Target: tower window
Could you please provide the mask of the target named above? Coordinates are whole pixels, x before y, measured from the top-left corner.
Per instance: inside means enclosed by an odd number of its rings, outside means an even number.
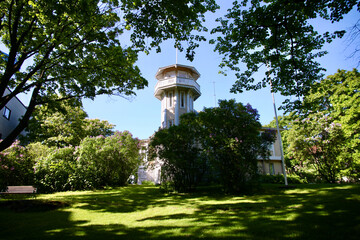
[[[174,124],[173,120],[171,120],[173,119],[169,120],[169,127],[173,126]]]
[[[179,71],[178,74],[178,76],[184,78],[188,78],[188,73],[184,71]]]
[[[180,107],[183,108],[185,107],[185,94],[186,93],[182,92],[180,94]]]
[[[4,109],[3,115],[8,121],[10,119],[11,111],[8,107],[5,106]]]
[[[270,175],[275,175],[275,170],[274,163],[269,163],[269,171]]]
[[[194,110],[193,109],[193,103],[192,96],[190,96],[189,101],[190,99],[189,106],[190,111]]]
[[[173,94],[171,91],[169,94],[169,107],[172,107],[173,103],[172,105],[173,99]]]

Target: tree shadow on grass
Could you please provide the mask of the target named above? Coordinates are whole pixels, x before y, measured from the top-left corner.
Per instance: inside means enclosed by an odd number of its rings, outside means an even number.
[[[207,221],[218,226],[228,226],[229,229],[233,228],[234,230],[229,232],[229,236],[238,235],[242,235],[246,239],[358,239],[360,235],[360,196],[359,187],[353,188],[336,189],[334,186],[327,189],[315,189],[309,192],[283,191],[266,195],[256,196],[250,198],[256,202],[248,203],[222,204],[207,205],[200,207],[199,211],[194,214],[197,216],[196,221],[201,222]],[[236,226],[241,226],[241,229],[236,229]]]
[[[86,194],[67,196],[58,198],[66,201],[70,201],[74,204],[81,203],[81,206],[77,207],[86,210],[93,210],[101,212],[122,213],[127,213],[131,212],[142,211],[155,206],[159,207],[168,206],[173,204],[176,205],[183,204],[186,200],[186,196],[180,195],[165,194],[155,187],[151,186],[152,187],[134,185],[122,188],[117,188],[112,190],[96,191]]]
[[[139,217],[136,221],[137,225],[115,224],[93,224],[88,220],[76,221],[72,216],[72,211],[68,209],[62,209],[38,212],[15,213],[7,209],[0,208],[0,223],[2,227],[0,239],[185,239],[286,239],[357,239],[360,234],[360,186],[345,188],[328,187],[314,188],[307,186],[303,189],[287,190],[271,189],[261,193],[245,197],[198,193],[190,194],[164,194],[154,187],[134,187],[67,196],[62,198],[73,203],[75,208],[99,212],[124,213],[146,210],[155,206],[160,207],[184,205],[192,211],[186,212],[176,212],[168,214],[160,213],[149,216]]]

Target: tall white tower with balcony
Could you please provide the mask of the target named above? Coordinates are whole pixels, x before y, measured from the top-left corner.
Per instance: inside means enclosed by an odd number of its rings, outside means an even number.
[[[155,76],[158,81],[155,88],[154,96],[161,101],[161,128],[167,128],[173,125],[178,125],[180,115],[186,113],[193,111],[193,102],[201,95],[200,86],[196,81],[200,76],[199,72],[193,67],[179,64],[176,64],[165,67],[159,68]]]

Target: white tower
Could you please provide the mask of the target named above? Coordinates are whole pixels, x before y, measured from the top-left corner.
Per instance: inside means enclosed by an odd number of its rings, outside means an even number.
[[[199,72],[194,67],[177,64],[176,64],[165,67],[159,68],[155,76],[158,81],[155,87],[154,96],[161,101],[161,128],[167,128],[173,125],[178,125],[180,115],[186,113],[193,111],[193,102],[201,95],[200,86],[196,81],[200,76]]]

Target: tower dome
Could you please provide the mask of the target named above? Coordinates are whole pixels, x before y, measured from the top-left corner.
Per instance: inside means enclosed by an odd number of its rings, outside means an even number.
[[[158,81],[155,87],[154,96],[161,101],[161,127],[164,128],[179,124],[179,119],[180,115],[193,111],[193,102],[201,95],[200,86],[196,81],[200,76],[199,72],[194,67],[179,64],[175,64],[165,67],[159,68],[155,76]]]

